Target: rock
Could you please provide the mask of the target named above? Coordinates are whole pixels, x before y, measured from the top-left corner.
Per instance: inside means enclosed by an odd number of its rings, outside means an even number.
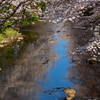
[[[18,39],[17,41],[19,42],[22,41]]]
[[[37,20],[40,22],[45,22],[45,20]]]
[[[0,43],[0,48],[3,48],[5,46],[1,44]]]
[[[36,22],[32,22],[32,25],[36,24],[34,23]]]
[[[71,88],[68,88],[63,91],[71,97],[66,97],[66,100],[71,100],[75,97],[76,93],[76,91],[75,90]]]
[[[58,30],[57,33],[61,32],[62,31]]]
[[[12,40],[15,38],[13,37],[9,38]]]
[[[68,18],[69,21],[73,22],[73,19],[72,18]]]
[[[88,60],[87,58],[87,62],[90,64],[100,63],[100,59],[96,58],[89,58]]]
[[[49,61],[47,58],[43,63],[43,64],[47,64]]]
[[[4,44],[8,42],[7,40],[2,40],[1,43]]]
[[[97,36],[99,35],[99,30],[98,32],[94,32],[94,35]]]
[[[24,38],[23,37],[19,37],[18,40],[23,40]]]

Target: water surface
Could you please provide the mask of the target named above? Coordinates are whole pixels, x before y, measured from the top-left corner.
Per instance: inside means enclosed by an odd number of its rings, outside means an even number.
[[[56,24],[40,23],[38,24],[34,26],[29,26],[22,29],[21,31],[24,35],[25,39],[22,41],[17,43],[13,43],[12,45],[1,50],[2,53],[0,57],[1,61],[0,62],[1,69],[2,67],[0,82],[1,83],[0,90],[2,90],[0,96],[1,100],[41,100],[39,99],[46,100],[62,100],[66,97],[64,93],[64,89],[70,87],[72,87],[72,84],[70,80],[66,78],[67,73],[68,69],[71,66],[70,61],[71,63],[70,58],[69,59],[66,55],[67,51],[67,46],[68,40],[65,40],[59,36],[63,32],[57,33],[58,30],[65,32],[68,32],[61,30],[61,29],[63,25],[62,23],[57,25]],[[47,92],[52,92],[50,93]]]
[[[88,30],[80,28],[75,28],[73,24],[68,23],[64,24],[64,23],[55,24],[49,23],[39,23],[37,24],[32,26],[28,26],[22,29],[21,31],[23,34],[25,39],[23,41],[14,43],[11,45],[2,49],[0,49],[0,66],[2,70],[1,69],[0,76],[0,100],[64,100],[69,95],[64,93],[64,89],[69,88],[73,88],[77,92],[76,95],[75,100],[89,100],[87,99],[95,100],[93,99],[99,100],[100,96],[100,82],[99,77],[100,69],[100,65],[99,63],[93,64],[89,64],[86,60],[92,57],[94,57],[94,55],[99,57],[98,52],[96,53],[87,52],[86,47],[92,43],[97,37],[98,39],[98,34],[94,32],[95,28],[92,29],[94,30]]]

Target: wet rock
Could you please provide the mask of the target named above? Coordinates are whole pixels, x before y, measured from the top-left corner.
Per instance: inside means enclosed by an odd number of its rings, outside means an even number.
[[[49,59],[47,59],[41,64],[47,64],[49,61]]]
[[[40,22],[45,22],[45,20],[37,20]]]
[[[18,40],[23,40],[24,38],[23,37],[19,37]]]
[[[22,40],[17,40],[17,42],[20,42]]]
[[[62,31],[58,30],[57,33],[61,32]]]
[[[25,38],[22,37],[18,37],[17,41],[19,42]]]
[[[1,44],[5,44],[9,42],[7,40],[3,40],[2,42],[1,40]]]
[[[1,44],[0,43],[0,48],[3,48],[5,46]]]
[[[64,90],[65,93],[69,95],[69,97],[66,97],[66,100],[71,100],[75,97],[76,91],[75,90],[71,88],[68,88]]]
[[[32,25],[35,25],[34,21],[33,23],[32,21]]]
[[[87,59],[87,61],[89,64],[93,64],[100,63],[100,59],[96,58],[91,58]]]
[[[70,35],[65,35],[68,37]]]
[[[50,44],[54,44],[58,42],[58,40],[53,40],[49,42]]]
[[[14,37],[9,38],[12,40],[14,40]]]
[[[86,29],[86,27],[76,26],[73,28],[80,29]]]
[[[44,91],[44,93],[48,93],[50,95],[53,93],[60,91],[64,91],[65,88],[63,87],[58,87],[54,88],[51,90]]]
[[[97,36],[100,34],[99,31],[98,32],[94,32],[94,35]]]

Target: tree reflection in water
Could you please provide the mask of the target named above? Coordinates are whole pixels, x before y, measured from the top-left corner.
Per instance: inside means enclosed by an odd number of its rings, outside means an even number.
[[[70,40],[69,47],[70,45],[69,53],[70,53],[69,55],[72,60],[73,65],[72,66],[69,70],[68,78],[72,79],[71,80],[75,85],[75,87],[74,87],[77,92],[76,99],[77,100],[88,100],[86,99],[95,100],[93,99],[99,100],[100,98],[100,63],[89,64],[86,60],[92,57],[96,57],[96,58],[100,59],[100,26],[96,26],[93,28],[94,27],[90,28],[93,30],[87,29],[89,30],[79,29],[71,29],[70,34],[71,32],[70,36]],[[91,47],[89,48],[93,48],[92,49],[88,49],[89,45]],[[98,32],[98,33],[96,36],[95,33]],[[95,53],[94,51],[95,48]],[[94,44],[96,45],[93,45]]]
[[[50,32],[54,33],[53,30],[54,32],[53,27],[51,30],[51,25],[45,24],[48,26],[46,26],[42,24],[42,29],[38,27],[37,26],[39,33],[41,29],[41,37],[37,42],[28,44],[28,45],[19,58],[9,67],[7,67],[5,71],[2,70],[2,74],[0,78],[0,100],[37,100],[38,92],[42,89],[41,84],[43,84],[43,83],[46,78],[46,74],[45,74],[49,69],[49,63],[51,60],[56,61],[54,60],[59,59],[55,56],[54,51],[52,54],[51,46],[49,42],[50,42],[52,38],[52,34],[50,38],[49,34]],[[40,82],[41,80],[43,81],[42,83]],[[40,78],[40,80],[37,79]],[[47,63],[45,62],[48,61]],[[33,28],[32,26],[31,28]],[[49,35],[49,39],[48,37]],[[49,43],[49,47],[48,45]]]

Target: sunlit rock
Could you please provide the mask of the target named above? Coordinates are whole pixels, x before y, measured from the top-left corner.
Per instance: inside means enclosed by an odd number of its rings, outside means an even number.
[[[71,88],[68,88],[64,90],[65,93],[69,95],[69,97],[66,97],[66,100],[72,100],[75,96],[76,95],[76,91],[75,90]]]
[[[89,64],[93,64],[100,63],[100,59],[96,58],[91,58],[87,59],[87,61]]]
[[[8,42],[7,40],[0,41],[2,42],[0,43],[4,44]]]
[[[3,48],[4,46],[5,45],[1,45],[0,43],[0,48]]]
[[[68,20],[72,22],[74,20],[72,18],[68,18]]]
[[[18,40],[23,40],[24,38],[23,37],[19,37]]]

